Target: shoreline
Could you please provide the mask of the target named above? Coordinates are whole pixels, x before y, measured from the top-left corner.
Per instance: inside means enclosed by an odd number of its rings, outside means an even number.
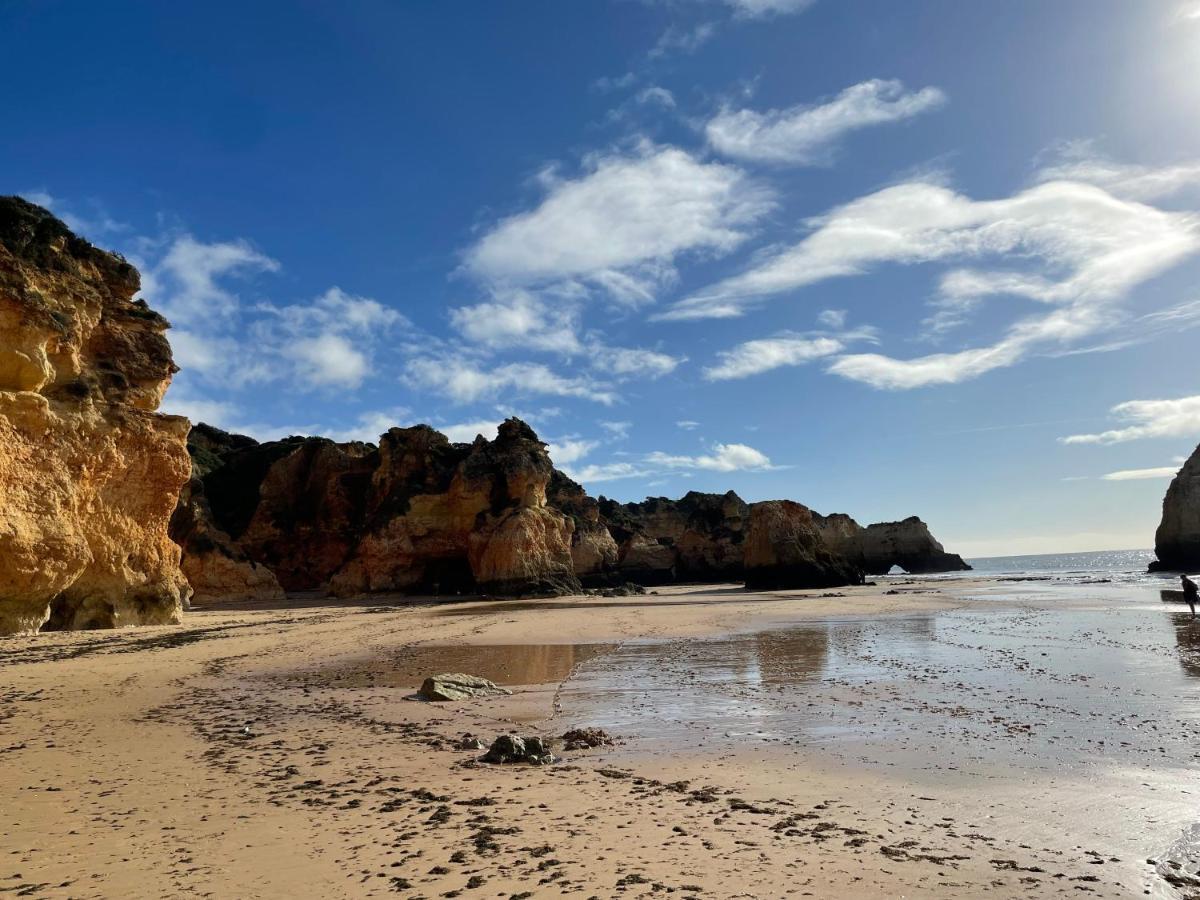
[[[15,801],[0,817],[13,849],[0,866],[0,888],[29,887],[28,896],[148,896],[214,893],[219,896],[468,896],[650,895],[656,883],[686,896],[976,896],[987,888],[1002,896],[1047,896],[1077,889],[1091,896],[1177,896],[1132,850],[1169,843],[1131,819],[1119,853],[1104,843],[1103,818],[1071,784],[1020,786],[1011,778],[959,786],[934,768],[926,779],[903,768],[924,758],[922,728],[947,726],[938,765],[994,752],[993,768],[1025,753],[1029,738],[1014,724],[974,718],[973,706],[1003,717],[961,673],[926,675],[967,636],[995,621],[1021,625],[1053,615],[1036,591],[969,577],[826,591],[747,593],[731,586],[680,586],[647,596],[389,605],[385,597],[350,605],[306,600],[254,610],[194,610],[181,626],[41,635],[4,641],[0,778]],[[486,740],[508,729],[559,735],[589,709],[662,719],[654,705],[674,693],[684,700],[784,717],[778,741],[702,732],[704,745],[617,732],[618,746],[574,753],[546,768],[483,766],[453,744],[466,731]],[[744,637],[797,630],[828,635],[825,645],[799,647],[821,663],[779,657],[781,682],[734,659],[737,675],[672,690],[621,681],[638,652],[689,654],[730,647],[743,654]],[[511,685],[515,695],[444,705],[412,702],[418,671],[458,647],[461,659],[522,659],[523,679],[549,671],[552,680]],[[1057,803],[1074,793],[1075,838],[1062,833],[1036,795],[1044,787]],[[1156,817],[1179,818],[1178,781],[1163,769]],[[575,663],[563,651],[588,643],[624,649]],[[643,678],[676,671],[675,656],[654,657]],[[1049,828],[1020,827],[1021,810],[1043,809]],[[942,712],[944,690],[958,696],[962,719]],[[834,729],[814,742],[805,730],[828,718]],[[883,736],[879,747],[856,736],[864,723]],[[976,592],[1006,594],[1011,603],[969,600]],[[985,670],[1004,653],[973,650]],[[1002,691],[1019,691],[996,669]]]

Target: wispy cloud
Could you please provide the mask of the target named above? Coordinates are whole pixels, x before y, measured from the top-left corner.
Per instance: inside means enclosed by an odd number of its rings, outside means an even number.
[[[444,356],[426,356],[411,360],[405,368],[406,381],[413,387],[429,390],[447,397],[457,403],[467,403],[504,396],[546,395],[584,399],[607,405],[615,404],[619,397],[609,386],[585,376],[562,376],[541,363],[516,362],[490,367],[452,353]]]
[[[721,154],[743,160],[781,164],[812,165],[829,162],[838,141],[847,134],[870,126],[901,121],[938,108],[946,102],[945,94],[937,88],[927,87],[915,92],[907,91],[901,82],[893,80],[870,80],[851,86],[826,103],[763,112],[747,109],[724,109],[706,124],[705,131],[709,144]]]
[[[675,469],[698,469],[725,472],[744,470],[765,470],[774,468],[769,458],[761,452],[747,445],[738,443],[720,444],[713,444],[712,453],[693,456],[687,455],[673,455],[661,452],[655,452],[645,456],[645,461],[652,465]]]
[[[676,304],[659,319],[676,320],[738,316],[765,297],[791,291],[832,278],[860,275],[883,263],[914,264],[965,258],[1002,257],[1022,266],[1019,271],[959,270],[943,278],[941,291],[947,297],[980,299],[1001,294],[1020,296],[1051,307],[1051,311],[1019,320],[993,345],[903,360],[872,353],[837,357],[830,372],[880,388],[901,389],[958,382],[1019,361],[1038,349],[1067,347],[1124,321],[1119,302],[1132,288],[1196,253],[1200,246],[1196,218],[1117,198],[1094,185],[1052,181],[1003,200],[975,201],[938,184],[906,182],[851,202],[812,222],[813,232],[793,247],[769,255],[749,269]],[[1030,263],[1041,263],[1042,272],[1027,272]]]
[[[589,465],[567,470],[570,477],[585,484],[596,482],[643,477],[652,478],[668,473],[685,474],[696,471],[733,472],[737,471],[758,472],[781,468],[772,464],[768,456],[755,448],[739,443],[715,443],[708,454],[684,455],[655,451],[631,461],[621,461]]]
[[[465,267],[471,274],[495,286],[526,287],[572,282],[603,291],[626,304],[651,301],[661,286],[674,280],[676,258],[685,253],[723,254],[745,242],[752,227],[774,204],[771,191],[735,167],[703,161],[680,149],[642,144],[635,153],[589,156],[582,176],[564,180],[548,174],[544,180],[547,195],[535,208],[500,221],[466,252]]]
[[[1150,479],[1173,478],[1178,472],[1179,466],[1158,467],[1139,469],[1114,471],[1101,476],[1101,480],[1112,481],[1145,480]]]
[[[774,337],[747,341],[718,354],[719,363],[704,370],[704,377],[711,381],[738,379],[761,373],[784,366],[798,366],[819,358],[831,356],[840,352],[845,348],[845,344],[838,339],[827,337],[810,338],[783,333]]]
[[[744,342],[729,350],[719,352],[717,364],[706,368],[703,373],[706,380],[713,381],[740,379],[783,367],[800,366],[818,359],[831,357],[843,352],[853,343],[863,341],[878,343],[878,330],[872,327],[845,329],[846,312],[842,310],[826,310],[818,315],[818,323],[834,327],[835,331],[817,331],[802,333],[782,332],[772,336]]]
[[[1173,399],[1128,401],[1114,406],[1110,413],[1117,419],[1127,423],[1122,427],[1096,433],[1071,435],[1060,439],[1064,444],[1111,444],[1150,438],[1189,437],[1200,435],[1200,396],[1189,396]]]
[[[1129,199],[1147,201],[1168,197],[1187,189],[1200,189],[1200,160],[1192,160],[1157,167],[1116,161],[1099,152],[1091,141],[1074,141],[1058,145],[1052,151],[1052,161],[1038,170],[1035,178],[1040,182],[1063,180],[1083,182],[1102,187],[1113,195]]]
[[[716,24],[711,22],[705,22],[689,27],[672,25],[664,31],[646,56],[653,61],[675,53],[693,53],[711,39],[716,34]]]
[[[760,18],[775,15],[798,13],[813,5],[817,0],[721,0],[728,6],[732,8],[737,15],[749,18]]]

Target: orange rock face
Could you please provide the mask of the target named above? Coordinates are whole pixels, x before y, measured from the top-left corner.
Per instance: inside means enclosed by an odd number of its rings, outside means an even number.
[[[219,603],[223,590],[203,586],[211,572],[240,592],[245,560],[269,571],[286,590],[325,589],[341,597],[380,592],[559,593],[579,589],[572,558],[573,520],[547,503],[547,485],[553,472],[545,447],[526,424],[514,419],[503,424],[496,440],[457,445],[427,426],[390,429],[378,445],[336,443],[320,438],[294,438],[262,445],[201,426],[193,434],[193,454],[213,466],[199,477],[199,489],[208,505],[203,529],[180,509],[178,537],[185,546],[185,570],[198,573],[198,596]],[[214,539],[196,544],[186,537],[197,532]],[[228,453],[218,447],[241,441]],[[195,437],[202,427],[213,439]]]
[[[168,322],[133,297],[140,285],[134,267],[76,237],[49,213],[18,198],[0,198],[0,634],[29,632],[44,628],[78,629],[177,621],[190,590],[179,567],[180,549],[168,538],[167,525],[191,466],[186,447],[187,420],[155,412],[175,370],[164,333]]]
[[[750,504],[749,524],[744,545],[744,562],[747,587],[754,589],[775,589],[834,586],[862,583],[862,573],[843,556],[830,550],[817,527],[812,511],[799,503],[783,500]]]

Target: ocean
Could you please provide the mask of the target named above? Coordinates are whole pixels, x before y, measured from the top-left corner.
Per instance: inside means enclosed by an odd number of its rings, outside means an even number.
[[[1026,555],[974,558],[966,560],[975,570],[968,574],[974,576],[1082,583],[1104,579],[1118,583],[1134,583],[1157,584],[1177,581],[1177,576],[1170,573],[1147,573],[1148,564],[1156,558],[1152,549],[1138,549],[1073,553]]]

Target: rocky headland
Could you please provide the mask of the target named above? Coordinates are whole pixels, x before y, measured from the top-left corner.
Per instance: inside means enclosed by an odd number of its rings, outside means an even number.
[[[1170,483],[1164,497],[1162,517],[1155,536],[1155,548],[1157,560],[1150,565],[1150,571],[1185,571],[1194,572],[1200,570],[1200,446],[1198,446]]]
[[[188,420],[155,412],[176,369],[165,334],[168,322],[135,297],[140,285],[138,272],[122,258],[93,247],[44,210],[13,196],[0,198],[0,634],[175,622],[191,590],[179,566],[180,548],[168,537],[167,526],[191,467],[186,444]]]
[[[915,574],[969,569],[959,556],[947,553],[918,518],[863,527],[846,515],[822,516],[791,500],[748,504],[732,491],[722,494],[691,492],[677,500],[660,497],[629,504],[589,496],[583,487],[553,467],[545,445],[525,422],[514,418],[502,424],[496,439],[455,444],[429,426],[390,429],[376,445],[297,437],[262,444],[198,424],[187,443],[194,459],[193,477],[184,491],[170,533],[184,548],[183,566],[200,602],[274,598],[282,591],[321,591],[343,597],[384,592],[420,593],[559,594],[612,585],[744,581],[752,587],[819,587],[861,583],[864,575],[884,573],[896,565]]]

